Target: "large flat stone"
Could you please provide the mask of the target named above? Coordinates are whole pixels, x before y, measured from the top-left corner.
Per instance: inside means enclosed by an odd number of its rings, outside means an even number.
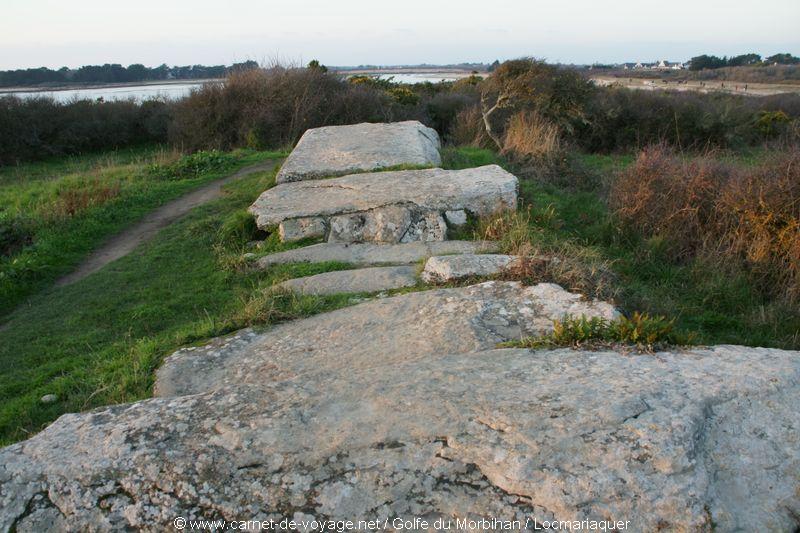
[[[224,389],[176,398],[160,398],[64,416],[32,439],[0,450],[0,530],[168,531],[176,517],[237,520],[374,520],[413,518],[452,520],[451,530],[496,528],[456,528],[456,519],[538,521],[609,520],[628,521],[626,531],[723,532],[750,531],[796,531],[800,495],[800,352],[728,346],[642,355],[605,351],[534,351],[514,349],[415,357],[412,344],[405,355],[384,360],[382,348],[370,352],[369,365],[349,364],[345,350],[334,363],[280,380],[250,381]]]
[[[416,121],[406,121],[393,123],[366,123],[351,125],[321,127],[307,130],[284,163],[277,176],[277,183],[281,183],[337,176],[362,171],[373,171],[402,165],[441,166],[439,135],[435,131]]]
[[[494,164],[482,167],[460,170],[427,169],[357,174],[324,180],[294,182],[278,185],[262,193],[250,209],[261,229],[268,229],[291,219],[323,219],[325,226],[330,228],[329,239],[351,242],[362,240],[386,242],[400,242],[404,240],[443,240],[444,220],[442,216],[445,212],[463,210],[477,216],[487,215],[503,209],[516,208],[518,178]]]
[[[463,240],[425,242],[419,241],[397,244],[357,243],[322,243],[276,253],[259,258],[256,262],[257,267],[264,268],[277,264],[298,263],[317,263],[330,261],[361,265],[412,264],[432,256],[440,256],[448,254],[489,253],[498,251],[499,247],[497,243],[488,241],[464,241]]]
[[[589,301],[554,284],[544,283],[527,287],[515,282],[487,282],[467,287],[416,292],[372,301],[301,320],[278,325],[244,343],[234,337],[229,347],[180,351],[168,358],[158,373],[156,390],[159,395],[190,394],[250,381],[260,381],[301,374],[309,370],[345,366],[360,368],[437,356],[441,354],[481,350],[495,347],[497,343],[552,331],[552,322],[566,314],[613,318],[618,315],[613,306],[605,302]],[[359,271],[341,271],[344,277]]]
[[[514,261],[518,260],[518,256],[499,254],[466,254],[462,255],[435,256],[430,258],[426,262],[421,277],[426,283],[437,283],[473,277],[488,276],[500,273]]]
[[[303,294],[316,295],[328,295],[344,293],[368,293],[414,286],[417,282],[416,268],[409,266],[387,266],[328,272],[300,278],[291,279],[280,283],[279,287]]]

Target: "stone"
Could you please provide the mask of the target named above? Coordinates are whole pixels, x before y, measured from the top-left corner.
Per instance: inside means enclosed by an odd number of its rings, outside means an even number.
[[[446,211],[444,215],[448,225],[455,227],[459,227],[465,225],[468,220],[467,213],[463,210],[449,210],[451,211]]]
[[[320,217],[304,217],[306,218],[285,219],[279,225],[279,236],[283,242],[293,242],[309,238],[325,238],[327,230],[325,220]]]
[[[441,213],[462,210],[476,216],[489,215],[501,210],[516,208],[518,179],[495,164],[481,167],[461,170],[428,169],[356,174],[331,179],[280,184],[262,193],[249,210],[255,217],[259,228],[268,230],[288,219],[316,217],[325,220],[336,240],[400,239],[410,234],[407,240],[438,239],[445,229]]]
[[[412,223],[412,212],[407,208],[395,205],[375,209],[360,213],[341,215],[330,218],[331,231],[328,242],[341,242],[345,243],[369,241],[382,243],[395,243],[400,242],[402,238],[408,231]]]
[[[526,287],[517,282],[485,282],[474,286],[416,292],[374,300],[305,319],[279,324],[256,336],[247,329],[243,337],[233,336],[230,346],[180,350],[168,358],[158,372],[155,389],[158,395],[193,394],[215,388],[233,386],[251,381],[262,382],[303,374],[310,370],[344,365],[359,368],[434,357],[438,355],[491,349],[499,343],[552,331],[553,320],[572,315],[612,319],[620,315],[613,306],[605,302],[589,301],[554,284],[544,283]],[[360,271],[340,271],[343,282]]]
[[[426,283],[438,283],[467,278],[471,277],[488,276],[500,273],[513,262],[519,260],[517,256],[497,254],[462,254],[464,255],[431,256],[426,262],[421,277]]]
[[[416,268],[409,266],[386,266],[328,272],[300,278],[291,279],[278,284],[278,287],[291,290],[302,294],[317,295],[329,295],[343,293],[368,293],[414,286],[417,282]]]
[[[521,525],[557,520],[619,520],[627,523],[626,531],[795,531],[800,502],[800,352],[730,346],[641,354],[605,351],[503,349],[417,357],[409,345],[409,358],[383,359],[381,350],[371,352],[370,365],[348,364],[349,354],[343,349],[335,363],[277,380],[253,381],[194,395],[153,399],[64,416],[32,439],[0,449],[0,526],[1,530],[170,531],[175,517],[236,520],[308,517],[325,520],[440,519],[456,528],[456,520],[519,520]]]
[[[404,243],[419,241],[426,242],[445,241],[447,233],[447,226],[442,216],[437,212],[430,211],[417,218],[409,227],[405,233],[399,240]]]
[[[337,176],[364,171],[372,171],[404,165],[433,167],[441,165],[439,136],[436,131],[416,121],[406,121],[393,123],[368,123],[340,126],[332,126],[310,129],[305,132],[282,166],[276,178],[277,183],[281,183]]]
[[[57,395],[53,394],[46,394],[40,398],[40,402],[44,404],[46,404],[55,403],[58,399]]]
[[[359,243],[321,243],[267,255],[256,260],[256,268],[266,268],[277,264],[298,263],[316,263],[332,261],[364,266],[370,265],[413,264],[432,256],[469,253],[490,253],[499,251],[499,243],[488,241],[467,241],[454,240],[446,241],[423,242],[419,241],[397,244]]]

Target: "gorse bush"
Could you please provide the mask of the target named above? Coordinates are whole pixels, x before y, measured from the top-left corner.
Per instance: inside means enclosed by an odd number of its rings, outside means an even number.
[[[741,266],[747,270],[765,294],[794,301],[800,299],[800,153],[796,150],[773,156],[759,165],[748,167],[735,167],[720,162],[710,157],[681,158],[662,145],[644,150],[633,165],[619,176],[610,190],[610,202],[625,232],[662,240],[668,252],[677,260],[701,257],[723,269]]]

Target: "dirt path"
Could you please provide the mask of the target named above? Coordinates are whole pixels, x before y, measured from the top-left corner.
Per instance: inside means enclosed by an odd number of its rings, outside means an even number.
[[[141,244],[151,239],[161,229],[167,226],[185,214],[193,208],[220,197],[222,192],[222,186],[232,181],[256,172],[268,171],[278,164],[280,160],[270,160],[243,168],[233,174],[210,183],[198,189],[164,205],[147,215],[138,223],[113,237],[98,249],[93,252],[75,271],[61,278],[56,283],[57,287],[70,284],[82,279],[99,270],[108,264],[128,254]]]

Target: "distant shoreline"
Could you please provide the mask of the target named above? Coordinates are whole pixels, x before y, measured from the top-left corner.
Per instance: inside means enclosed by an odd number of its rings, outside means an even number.
[[[224,81],[224,78],[213,78],[209,79],[187,79],[149,80],[137,82],[103,83],[75,83],[71,84],[0,87],[0,95],[20,93],[54,92],[81,90],[135,87],[158,85],[206,84]],[[395,67],[397,68],[373,69],[332,69],[333,73],[347,75],[380,75],[403,74],[415,74],[433,78],[437,74],[460,78],[467,77],[473,74],[471,70],[455,68],[409,68]],[[489,72],[478,72],[478,75],[485,76]]]
[[[214,78],[210,79],[182,79],[160,80],[148,80],[136,82],[106,83],[87,83],[52,85],[46,85],[7,87],[0,87],[0,94],[11,94],[23,92],[56,92],[76,90],[101,89],[112,88],[135,87],[158,85],[166,85],[203,84],[224,81],[224,78]]]

